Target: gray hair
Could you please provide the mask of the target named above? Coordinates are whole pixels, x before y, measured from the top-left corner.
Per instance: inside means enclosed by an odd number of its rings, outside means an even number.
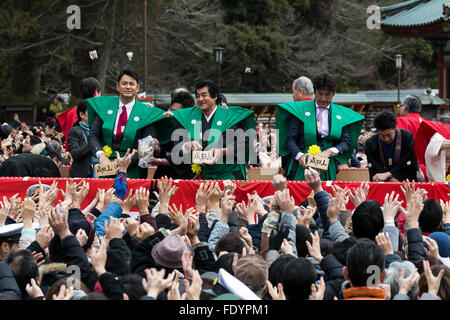
[[[413,272],[416,272],[415,267],[413,263],[409,261],[398,262],[397,261],[390,264],[388,269],[386,269],[387,274],[385,278],[384,283],[390,285],[391,295],[392,299],[399,291],[399,285],[398,281],[401,269],[404,269],[405,272],[404,275],[405,278],[409,277]],[[418,283],[416,282],[408,293],[409,298],[412,300],[416,300],[417,295],[418,291]]]
[[[312,81],[308,78],[304,76],[302,76],[293,81],[293,85],[295,90],[298,91],[299,89],[303,89],[306,94],[312,95],[314,94],[314,90]]]
[[[420,99],[417,96],[413,95],[408,95],[404,97],[401,102],[401,105],[404,105],[406,109],[409,113],[420,113],[421,111],[422,104]]]

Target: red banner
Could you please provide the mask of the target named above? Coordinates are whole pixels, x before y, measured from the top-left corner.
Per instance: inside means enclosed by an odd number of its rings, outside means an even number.
[[[26,191],[29,186],[40,183],[50,185],[56,180],[59,189],[65,190],[66,182],[71,180],[78,181],[82,179],[59,178],[32,178],[28,177],[20,178],[14,178],[2,177],[0,180],[0,200],[5,196],[8,198],[17,193],[20,198],[24,199]],[[255,190],[261,198],[272,195],[275,191],[271,181],[234,181],[237,185],[235,193],[237,202],[243,201],[247,202],[247,193],[253,193]],[[195,195],[200,184],[200,181],[192,180],[174,180],[174,184],[178,185],[179,189],[171,200],[171,204],[176,204],[177,206],[182,203],[184,209],[195,206]],[[368,199],[373,199],[383,204],[386,193],[396,192],[400,195],[399,199],[403,201],[403,206],[406,206],[405,198],[401,189],[402,183],[387,183],[369,182],[369,190]],[[448,202],[449,198],[450,189],[447,183],[416,183],[416,188],[424,188],[428,193],[428,198],[433,198],[439,201],[441,199]],[[82,210],[94,199],[98,189],[107,189],[113,186],[114,179],[83,179],[89,183],[89,192],[81,206]],[[288,187],[297,204],[305,200],[307,196],[311,193],[311,189],[305,182],[295,181],[288,181]],[[332,193],[331,185],[336,185],[342,188],[348,187],[352,190],[360,185],[362,182],[348,182],[338,181],[336,182],[322,182],[322,186],[327,192]],[[142,187],[149,188],[151,183],[157,180],[133,179],[128,179],[128,190]],[[349,209],[354,209],[350,200],[346,207]],[[56,200],[64,200],[61,192]],[[223,190],[223,181],[219,181],[220,186]]]

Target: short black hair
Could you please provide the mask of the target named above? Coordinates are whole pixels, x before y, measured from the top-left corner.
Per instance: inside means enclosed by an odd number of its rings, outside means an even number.
[[[308,260],[304,258],[300,257],[299,258],[288,262],[283,271],[282,279],[281,283],[282,283],[284,292],[288,300],[304,300],[308,299],[311,293],[311,284],[316,282],[318,276],[316,271],[312,263]]]
[[[284,272],[284,270],[287,264],[291,261],[297,259],[297,258],[292,255],[288,254],[284,254],[280,256],[279,256],[270,266],[268,270],[268,279],[271,283],[272,285],[276,286],[280,283],[282,282],[282,276]]]
[[[401,105],[404,105],[406,109],[409,113],[420,113],[421,111],[422,104],[420,99],[417,96],[413,95],[408,95],[404,97],[401,102]]]
[[[306,257],[309,253],[308,246],[307,248],[306,241],[307,241],[312,244],[312,239],[310,229],[302,225],[296,225],[296,243],[297,255],[300,257]]]
[[[327,72],[323,72],[315,77],[313,81],[314,90],[315,92],[319,90],[325,89],[334,92],[336,92],[337,86],[337,84],[334,76],[331,74]]]
[[[419,226],[422,231],[427,233],[431,233],[439,230],[443,215],[442,206],[434,199],[428,199],[423,202],[423,208],[420,214],[419,219]]]
[[[80,86],[80,90],[82,99],[87,99],[93,97],[94,97],[95,91],[101,92],[101,85],[100,81],[95,78],[91,77],[89,77],[82,80],[81,79]]]
[[[385,258],[384,254],[378,246],[373,241],[360,240],[348,251],[346,265],[351,283],[353,287],[361,287],[368,286],[369,277],[373,277],[373,273],[369,267],[377,267],[380,272],[385,269]],[[374,279],[380,284],[381,279]]]
[[[124,75],[130,76],[136,80],[137,84],[139,84],[139,77],[135,71],[129,69],[125,69],[119,74],[117,82],[121,82],[120,81]]]
[[[13,274],[16,281],[21,291],[23,297],[27,297],[26,286],[31,281],[29,280],[34,279],[39,276],[39,271],[37,263],[33,257],[32,252],[28,249],[21,249],[23,250],[14,251],[10,253],[7,257],[5,261],[8,265]]]
[[[83,101],[79,101],[77,105],[77,109],[76,113],[78,118],[78,121],[81,121],[80,113],[86,113],[87,109],[87,104],[85,100],[81,100]]]
[[[245,245],[242,239],[239,234],[240,233],[234,232],[229,232],[224,235],[220,237],[216,244],[215,249],[215,253],[217,257],[221,251],[226,251],[230,253],[232,252],[240,254],[242,253],[242,249],[246,246]]]
[[[176,103],[177,103],[181,104],[183,108],[189,108],[194,106],[195,104],[195,100],[192,95],[189,92],[181,91],[177,93],[176,93],[172,99],[171,100],[171,104]]]
[[[376,236],[380,233],[384,226],[384,219],[380,203],[374,200],[366,200],[359,205],[355,210],[352,216],[352,225],[353,235],[358,238],[367,238],[374,241]]]
[[[208,91],[211,97],[213,98],[217,98],[216,103],[218,104],[222,102],[219,87],[214,81],[207,79],[205,80],[199,80],[195,85],[195,94],[196,94],[198,89],[205,87],[208,87]]]
[[[344,265],[346,264],[347,254],[349,250],[357,241],[355,237],[350,237],[342,241],[338,241],[333,244],[333,246],[332,253],[341,264]]]
[[[384,110],[375,117],[374,122],[374,126],[377,130],[382,131],[388,129],[395,129],[397,125],[397,123],[396,116],[391,112]]]
[[[146,295],[146,292],[142,284],[142,279],[144,278],[136,274],[127,274],[119,277],[119,279],[123,287],[123,292],[127,294],[130,300],[140,300],[141,297]]]

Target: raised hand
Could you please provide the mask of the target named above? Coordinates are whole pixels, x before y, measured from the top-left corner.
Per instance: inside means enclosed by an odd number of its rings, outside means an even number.
[[[411,201],[413,194],[414,196],[415,190],[415,182],[414,180],[411,184],[408,179],[407,180],[403,182],[403,186],[400,187],[406,199],[407,204],[410,200]]]
[[[383,214],[385,224],[386,223],[393,223],[396,215],[399,209],[403,202],[398,200],[400,194],[396,194],[394,190],[389,196],[389,193],[386,194],[384,203],[383,207],[381,207]]]
[[[139,187],[141,188],[137,189],[134,196],[135,200],[135,205],[138,210],[140,215],[143,216],[141,215],[149,214],[149,208],[148,210],[149,202],[149,197],[150,191],[144,187]]]
[[[305,209],[302,205],[300,208],[300,214],[297,215],[297,223],[306,227],[309,228],[310,224],[315,212],[315,209],[310,207],[306,208]]]
[[[351,190],[349,193],[349,197],[355,208],[356,208],[362,203],[366,200],[369,190],[369,182],[364,182],[366,183],[362,183],[357,189],[354,189],[353,193]]]
[[[38,242],[42,249],[46,249],[54,235],[54,232],[52,228],[48,225],[45,225],[36,235],[36,241]]]
[[[421,212],[423,208],[423,203],[422,198],[420,194],[414,193],[414,194],[410,196],[410,199],[407,203],[407,210],[403,212],[406,213],[406,224],[407,222],[409,228],[419,228],[419,225],[418,220]]]
[[[26,287],[27,294],[33,299],[37,298],[38,297],[43,297],[44,295],[41,288],[38,286],[34,278],[31,278],[30,283],[27,284]]]
[[[275,198],[277,203],[283,212],[292,212],[293,214],[295,207],[295,202],[293,197],[290,197],[289,190],[290,189],[286,189],[283,191],[276,191],[274,197]]]
[[[330,198],[328,204],[327,215],[331,224],[337,221],[338,219],[341,207],[342,207],[343,199],[342,197],[338,197],[336,198]]]
[[[192,279],[192,280],[191,284],[187,279],[183,279],[185,288],[186,296],[186,300],[200,300],[200,296],[202,289],[203,280],[202,280],[198,271],[194,270],[190,279]]]
[[[437,276],[435,277],[432,272],[430,266],[429,262],[427,260],[423,259],[423,264],[425,276],[427,281],[428,289],[428,293],[433,295],[437,295],[440,285],[441,280],[445,271],[445,269],[441,269]]]
[[[320,277],[319,285],[317,287],[314,283],[312,284],[311,285],[311,293],[310,300],[323,300],[324,295],[326,286],[325,283],[324,278],[322,277]]]
[[[141,223],[136,230],[136,238],[141,241],[154,234],[155,232],[155,231],[151,225],[149,223],[145,222],[143,223]]]
[[[252,238],[247,228],[243,227],[242,226],[239,230],[239,234],[240,236],[246,243],[249,247],[250,248],[252,248],[253,247]]]
[[[388,233],[382,234],[384,233],[379,233],[375,238],[376,243],[383,252],[385,255],[392,254],[393,254],[393,250],[391,241],[389,236]]]
[[[118,153],[116,150],[116,159],[118,166],[117,173],[122,172],[122,173],[126,173],[129,165],[130,164],[132,159],[138,150],[133,149],[131,155],[130,153],[130,149],[127,149],[126,154],[125,153],[124,157],[120,157],[119,151]]]
[[[91,263],[95,271],[99,276],[106,272],[105,265],[106,265],[107,255],[107,241],[102,237],[100,237],[100,246],[98,249],[94,249],[92,253],[91,254]]]
[[[65,284],[63,284],[60,288],[58,295],[54,294],[53,293],[52,300],[72,300],[73,296],[74,287],[71,286],[67,288]]]
[[[225,193],[225,194],[222,199],[221,204],[221,213],[219,218],[219,222],[220,221],[224,223],[228,223],[228,219],[232,211],[233,207],[235,203],[235,196],[229,193]]]
[[[182,262],[183,273],[186,279],[192,279],[193,275],[194,275],[194,271],[192,267],[193,257],[190,253],[189,251],[184,251],[181,258]]]
[[[35,215],[36,211],[36,203],[28,197],[27,196],[24,200],[23,205],[22,212],[21,212],[25,228],[31,228],[32,226],[33,219]]]
[[[164,279],[165,272],[164,268],[159,271],[153,268],[149,269],[145,269],[146,278],[142,279],[142,284],[144,289],[147,293],[147,296],[152,297],[156,299],[160,292],[170,287],[171,287],[172,283],[177,282],[176,277],[176,273],[174,272],[170,273],[166,279]]]
[[[409,277],[406,278],[404,277],[405,271],[402,267],[398,279],[398,283],[399,289],[398,294],[402,294],[407,295],[408,293],[411,289],[417,282],[419,280],[420,276],[417,272],[417,267],[414,272],[411,273]]]
[[[209,199],[209,198],[213,193],[215,191],[214,186],[215,188],[215,182],[211,180],[206,181],[208,182],[201,182],[196,194],[196,202],[197,212],[206,212]]]
[[[286,298],[283,290],[283,286],[280,282],[275,288],[268,279],[267,281],[266,279],[266,283],[268,290],[269,293],[272,298],[272,300],[286,300]]]
[[[309,253],[309,255],[315,259],[316,261],[320,263],[322,261],[323,257],[321,253],[320,246],[320,238],[317,231],[314,234],[312,233],[311,232],[312,244],[308,241],[306,241],[306,243]]]
[[[159,194],[155,191],[154,193],[160,203],[159,206],[159,213],[168,213],[169,211],[168,206],[169,208],[169,203],[170,199],[174,196],[178,189],[178,187],[176,186],[172,186],[172,179],[168,179],[166,176],[161,178],[158,182],[158,188]]]
[[[73,234],[70,232],[68,224],[65,215],[60,213],[59,206],[55,207],[57,208],[52,208],[49,218],[49,223],[54,232],[62,239],[66,236],[71,235]]]
[[[107,220],[105,220],[104,225],[105,235],[105,239],[109,241],[115,238],[122,238],[122,230],[120,224],[119,219],[110,216],[109,221],[109,225]]]
[[[133,196],[133,189],[130,189],[128,196],[123,202],[122,205],[122,213],[128,213],[131,209],[136,203],[136,198],[134,194]],[[148,205],[147,207],[147,213],[148,211]]]
[[[182,204],[180,204],[180,208],[178,209],[174,203],[169,209],[169,216],[174,224],[178,225],[181,229],[182,235],[186,234],[187,230],[187,216],[186,219],[183,213]]]
[[[123,224],[126,230],[129,234],[131,236],[135,235],[136,234],[139,227],[139,223],[136,219],[130,218],[126,218]]]
[[[273,188],[274,186],[275,191],[282,191],[286,189],[287,187],[287,181],[285,177],[283,175],[279,174],[275,174],[273,177],[272,182]]]
[[[89,191],[89,183],[88,183],[84,180],[81,181],[72,192],[72,204],[67,209],[73,208],[80,209],[81,205],[81,204],[88,193]]]
[[[427,244],[428,248],[424,247],[424,250],[427,256],[433,256],[439,259],[441,258],[439,252],[439,248],[437,243],[434,239],[427,237],[425,237],[425,243]]]
[[[317,171],[311,168],[307,168],[304,172],[305,177],[305,181],[312,190],[313,190],[314,194],[316,194],[324,190],[323,189],[321,185],[321,183],[320,176]]]

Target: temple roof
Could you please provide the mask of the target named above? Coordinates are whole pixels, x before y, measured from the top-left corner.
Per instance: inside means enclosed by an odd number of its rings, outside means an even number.
[[[417,27],[426,26],[447,21],[450,21],[450,0],[409,0],[395,5],[380,7],[382,17],[381,22],[381,27],[393,27],[397,28],[406,27]]]

